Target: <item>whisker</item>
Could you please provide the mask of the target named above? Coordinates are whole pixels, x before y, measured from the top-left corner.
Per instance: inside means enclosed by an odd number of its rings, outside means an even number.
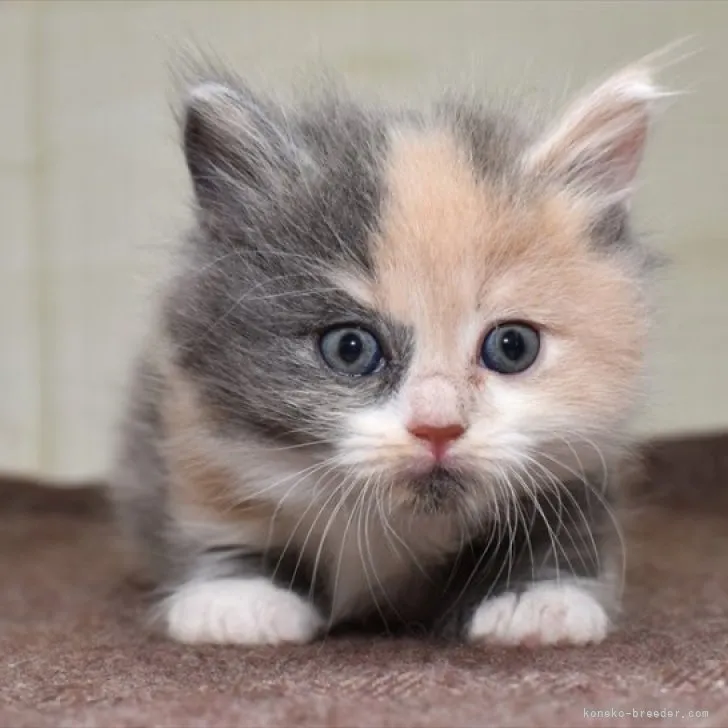
[[[314,562],[311,586],[309,593],[311,599],[314,586],[318,577],[318,570],[320,561],[328,534],[333,524],[335,523],[339,513],[348,499],[350,495],[357,486],[357,481],[350,473],[342,482],[338,492],[343,491],[342,495],[331,514],[320,538],[319,543]]]
[[[580,548],[574,539],[576,529],[570,524],[564,524],[563,515],[563,495],[568,496],[580,515],[588,533],[591,539],[592,547],[591,552],[594,556],[597,569],[599,569],[599,553],[590,526],[589,522],[575,498],[558,478],[549,470],[535,459],[526,456],[532,465],[539,468],[553,488],[553,492],[557,497],[559,508],[558,513],[559,521],[557,534],[565,533],[569,540],[585,571],[589,572],[589,567]],[[557,537],[557,542],[566,564],[571,572],[575,573],[573,565],[561,541]],[[556,510],[551,501],[546,499],[554,514]],[[582,545],[586,545],[582,536]],[[558,550],[554,553],[558,556]]]
[[[626,579],[626,544],[623,531],[616,514],[610,503],[606,499],[603,493],[596,489],[586,478],[582,478],[574,470],[564,463],[545,453],[540,453],[540,457],[545,457],[553,462],[558,466],[571,473],[585,488],[589,492],[594,494],[610,520],[619,543],[620,559],[620,565],[619,588],[620,592],[623,590]]]
[[[559,553],[561,554],[568,569],[573,572],[573,565],[564,546],[561,541],[560,536],[565,528],[563,500],[560,491],[560,485],[555,478],[550,477],[550,473],[544,473],[551,488],[550,493],[556,497],[556,506],[550,497],[546,497],[545,501],[551,509],[551,513],[556,515],[558,519],[556,526],[552,526],[551,521],[538,502],[539,513],[547,529],[551,545],[551,552],[554,556],[554,566],[557,582],[561,582],[561,567]],[[522,466],[525,471],[531,473],[528,462]]]
[[[371,476],[366,482],[358,499],[355,506],[355,511],[357,506],[361,506],[357,520],[356,530],[357,544],[357,551],[359,556],[368,590],[375,607],[387,631],[387,620],[377,598],[373,585],[371,581],[364,554],[362,535],[362,524],[363,508],[367,495],[367,490],[371,481]]]
[[[525,516],[523,520],[525,531],[525,541],[529,554],[529,562],[531,566],[531,580],[535,581],[535,571],[534,554],[531,539],[531,535],[537,511],[540,511],[540,506],[538,502],[536,491],[534,488],[529,488],[525,478],[521,477],[513,468],[512,474],[519,482],[535,507],[530,522],[527,526],[525,522]],[[518,506],[519,511],[523,517],[520,506]],[[551,538],[551,533],[549,528],[549,535]]]
[[[490,533],[486,545],[482,548],[475,564],[460,590],[443,614],[442,619],[446,619],[458,606],[461,600],[466,593],[476,577],[481,570],[481,567],[487,570],[498,553],[498,545],[502,540],[502,525],[499,509],[496,509],[495,527],[490,529]],[[497,476],[494,483],[500,490],[503,484]],[[488,560],[483,567],[483,561],[490,552]],[[488,593],[483,599],[487,599],[492,590],[492,586]],[[495,547],[491,551],[491,546],[495,543]],[[470,546],[472,550],[472,541]]]
[[[368,559],[370,565],[380,593],[381,593],[393,615],[398,618],[400,622],[404,621],[400,613],[390,598],[386,590],[379,577],[377,565],[374,561],[371,548],[371,542],[370,538],[371,534],[370,523],[369,518],[374,506],[375,499],[369,495],[367,498],[369,504],[364,519],[364,538]],[[375,481],[374,488],[378,485]]]
[[[344,528],[344,532],[340,539],[340,548],[333,582],[331,602],[332,602],[332,612],[330,616],[329,627],[331,627],[334,616],[334,610],[337,603],[337,597],[342,564],[343,562],[344,551],[347,545],[348,534],[353,522],[356,510],[364,494],[364,488],[362,488],[354,503]]]
[[[382,498],[381,494],[378,500],[380,507],[380,516],[381,522],[384,528],[384,533],[393,549],[394,553],[399,553],[396,544],[393,543],[392,538],[396,539],[397,543],[405,550],[414,565],[424,578],[431,582],[432,578],[424,568],[410,546],[391,523],[383,508]],[[391,488],[390,490],[390,498],[391,496]]]
[[[272,574],[271,578],[274,579],[278,572],[287,553],[289,548],[295,537],[299,528],[305,519],[311,508],[318,504],[316,497],[312,497],[303,512],[299,517],[294,527],[290,529],[288,538],[281,552],[278,560]],[[299,549],[298,560],[296,566],[297,571],[299,565],[303,548]],[[330,471],[325,471],[316,482],[316,486],[328,473]],[[296,572],[295,571],[291,580],[292,582]],[[315,520],[311,527],[312,529],[315,524]],[[317,518],[321,515],[319,511]],[[332,495],[336,493],[335,489]]]
[[[292,587],[301,564],[305,556],[306,548],[319,520],[326,511],[327,507],[336,496],[341,492],[342,485],[340,481],[333,489],[319,509],[310,525],[306,535],[298,550],[298,554],[296,564],[290,580],[289,591]],[[327,526],[328,528],[334,520],[330,517]],[[319,544],[319,553],[323,543],[323,536]],[[300,524],[300,520],[293,532],[294,535]],[[312,576],[312,585],[315,578],[315,572]],[[303,515],[308,512],[308,507]],[[312,499],[312,504],[316,500]]]

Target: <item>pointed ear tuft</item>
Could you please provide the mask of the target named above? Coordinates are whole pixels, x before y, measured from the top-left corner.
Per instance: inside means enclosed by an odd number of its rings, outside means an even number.
[[[650,124],[657,100],[669,95],[655,84],[650,67],[638,65],[622,70],[569,108],[556,125],[552,128],[528,150],[524,160],[525,167],[529,172],[555,178],[602,203],[608,205],[628,197],[642,158]]]
[[[200,207],[209,211],[219,211],[234,202],[236,198],[260,191],[269,179],[283,146],[280,142],[282,135],[262,104],[248,92],[239,90],[217,82],[205,82],[191,89],[185,103],[183,121],[183,142],[186,161]]]
[[[217,178],[230,163],[230,149],[235,143],[232,127],[237,115],[235,92],[225,86],[211,82],[198,85],[190,91],[185,104],[183,128],[183,141],[185,156],[188,168],[199,203],[204,207],[214,193],[220,182]]]

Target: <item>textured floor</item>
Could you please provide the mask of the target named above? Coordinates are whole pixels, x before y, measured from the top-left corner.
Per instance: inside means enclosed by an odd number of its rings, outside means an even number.
[[[630,517],[630,583],[623,629],[600,647],[537,652],[463,647],[444,648],[424,642],[346,639],[305,647],[280,649],[188,648],[146,636],[138,627],[139,598],[120,581],[120,567],[111,549],[106,511],[96,491],[61,492],[8,481],[0,487],[0,728],[79,726],[119,727],[126,726],[472,726],[639,725],[728,726],[728,437],[664,444],[649,451],[649,481]],[[630,711],[677,711],[653,718]],[[591,717],[594,710],[609,711],[610,718]],[[703,718],[692,717],[690,711],[706,712]]]

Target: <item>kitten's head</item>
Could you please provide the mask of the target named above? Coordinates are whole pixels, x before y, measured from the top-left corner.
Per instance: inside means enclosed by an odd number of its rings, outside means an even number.
[[[226,440],[280,448],[306,448],[342,471],[356,493],[363,487],[380,488],[405,508],[477,510],[499,494],[550,482],[550,473],[574,477],[601,459],[600,450],[620,443],[639,386],[647,319],[642,293],[643,257],[627,223],[630,194],[658,93],[646,69],[635,67],[616,75],[568,109],[551,127],[533,131],[515,118],[470,104],[447,103],[422,114],[365,110],[340,98],[288,109],[269,103],[237,84],[209,83],[197,87],[187,101],[183,143],[195,191],[198,225],[168,311],[168,323],[179,366],[195,386],[212,427]]]

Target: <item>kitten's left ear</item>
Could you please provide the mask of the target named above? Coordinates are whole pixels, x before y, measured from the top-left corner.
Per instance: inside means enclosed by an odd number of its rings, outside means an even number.
[[[293,168],[293,143],[269,108],[254,95],[244,88],[235,88],[216,82],[206,82],[193,87],[187,94],[183,118],[183,139],[186,161],[200,207],[204,210],[222,213],[222,218],[234,211],[239,214],[246,210],[251,213],[255,211],[258,199],[270,196],[268,191],[288,169]]]
[[[610,78],[595,90],[571,106],[552,129],[529,149],[524,160],[526,169],[530,172],[559,180],[600,205],[609,205],[629,197],[634,179],[642,158],[650,124],[656,102],[667,94],[655,84],[650,67],[634,66],[625,69]]]

